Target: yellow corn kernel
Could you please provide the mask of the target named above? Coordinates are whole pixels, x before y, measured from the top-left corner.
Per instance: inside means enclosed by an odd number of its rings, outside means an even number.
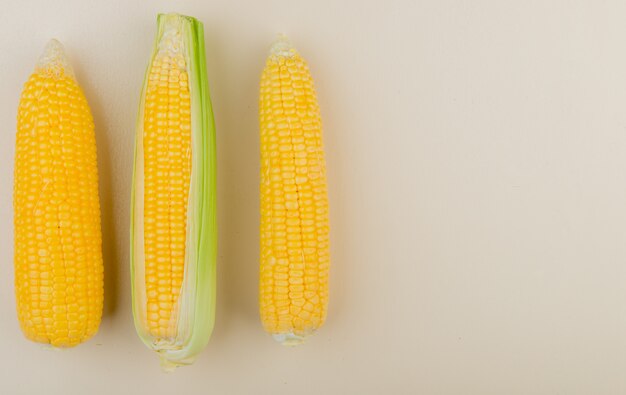
[[[144,199],[144,212],[145,230],[144,236],[147,307],[147,325],[150,335],[156,338],[172,338],[176,336],[178,304],[184,273],[188,199],[191,169],[191,107],[189,85],[185,59],[181,51],[162,50],[156,53],[148,72],[143,123],[144,171],[145,188]]]
[[[86,100],[75,79],[59,42],[52,40],[47,46],[35,71],[25,84],[18,109],[14,180],[15,284],[18,318],[22,329],[28,339],[58,347],[73,347],[93,336],[98,330],[102,312],[103,298],[103,271],[95,137],[93,120]]]
[[[262,322],[266,330],[279,341],[286,345],[298,344],[322,325],[326,316],[328,297],[328,210],[327,187],[320,115],[312,79],[307,64],[299,53],[282,37],[273,46],[261,78],[260,97],[261,159],[261,223],[260,310]]]

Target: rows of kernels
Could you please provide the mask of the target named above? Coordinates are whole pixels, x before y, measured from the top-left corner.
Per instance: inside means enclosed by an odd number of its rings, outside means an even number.
[[[87,102],[80,88],[72,78],[61,71],[42,68],[32,75],[25,85],[19,105],[16,145],[14,187],[15,265],[15,282],[18,316],[22,330],[29,339],[62,347],[74,346],[91,337],[97,332],[101,317],[103,300],[103,271],[95,137],[93,121]]]
[[[182,54],[162,52],[156,56],[150,68],[145,99],[143,137],[144,163],[144,217],[145,275],[147,303],[146,310],[147,324],[150,334],[157,339],[170,339],[176,336],[176,328],[178,301],[184,274],[187,206],[191,168],[191,107],[188,76]]]
[[[260,304],[262,323],[269,333],[291,333],[306,335],[319,327],[325,319],[328,294],[329,249],[328,206],[324,157],[320,116],[312,79],[305,61],[293,49],[290,57],[271,55],[267,62],[261,81],[260,111],[261,141],[261,258]]]

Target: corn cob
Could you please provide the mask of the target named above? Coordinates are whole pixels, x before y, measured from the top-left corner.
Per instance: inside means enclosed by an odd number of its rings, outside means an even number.
[[[137,331],[144,343],[161,355],[163,366],[168,368],[192,362],[196,355],[207,343],[213,327],[215,299],[216,226],[215,205],[215,133],[207,82],[202,24],[193,18],[174,14],[158,15],[158,30],[152,56],[147,70],[141,99],[136,138],[131,224],[131,265],[133,296],[133,310]]]
[[[72,347],[90,338],[97,332],[101,317],[103,304],[103,271],[95,137],[93,119],[87,102],[76,80],[59,41],[50,40],[34,72],[25,84],[18,110],[14,180],[15,287],[18,317],[22,330],[28,339],[58,347]]]
[[[320,115],[312,79],[306,62],[283,36],[271,48],[261,80],[260,95],[261,166],[261,190],[260,313],[264,328],[278,341],[286,345],[297,345],[322,325],[326,317],[328,296],[329,238],[327,187]]]

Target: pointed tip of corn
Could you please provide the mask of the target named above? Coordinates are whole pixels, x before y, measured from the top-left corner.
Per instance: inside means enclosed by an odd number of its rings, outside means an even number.
[[[38,61],[36,67],[36,71],[57,76],[63,73],[74,78],[73,70],[65,53],[63,45],[56,39],[51,39],[46,45],[43,52]]]
[[[270,56],[287,57],[292,57],[297,53],[294,47],[285,34],[280,33],[270,49]]]
[[[160,20],[160,28],[161,32],[160,37],[158,40],[158,53],[166,54],[170,55],[184,52],[184,35],[183,22],[185,17],[178,14],[164,14]]]
[[[174,12],[169,12],[167,13],[162,13],[158,14],[157,19],[158,20],[162,19],[165,23],[178,22],[182,20],[192,20],[196,19],[190,16]]]
[[[165,14],[160,14],[158,17],[158,22],[162,24],[164,30],[177,30],[181,29],[182,22],[188,17],[177,13],[167,13]]]

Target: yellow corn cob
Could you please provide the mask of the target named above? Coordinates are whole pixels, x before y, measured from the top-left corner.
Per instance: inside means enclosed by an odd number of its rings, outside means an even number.
[[[18,110],[14,181],[15,273],[15,287],[19,322],[27,339],[60,347],[71,347],[83,342],[97,332],[101,317],[103,300],[103,272],[95,138],[93,120],[86,100],[75,79],[59,42],[52,40],[48,45],[34,72],[24,86]]]
[[[260,277],[260,311],[264,327],[278,341],[287,345],[298,344],[322,325],[325,319],[328,297],[329,240],[327,187],[320,115],[312,79],[305,61],[282,36],[272,47],[261,80],[260,101],[261,157],[261,254]]]
[[[148,347],[159,353],[164,369],[169,370],[175,367],[191,363],[208,342],[214,324],[216,247],[215,186],[215,132],[207,81],[202,23],[192,17],[176,14],[160,14],[157,18],[157,32],[141,95],[136,135],[131,206],[131,268],[133,303],[133,314],[138,335]]]
[[[184,272],[188,198],[191,168],[191,109],[189,85],[184,56],[178,48],[165,48],[157,52],[149,68],[145,102],[143,134],[145,190],[144,201],[145,274],[147,303],[147,322],[150,335],[159,338],[170,338],[176,335],[177,319],[175,315]]]

